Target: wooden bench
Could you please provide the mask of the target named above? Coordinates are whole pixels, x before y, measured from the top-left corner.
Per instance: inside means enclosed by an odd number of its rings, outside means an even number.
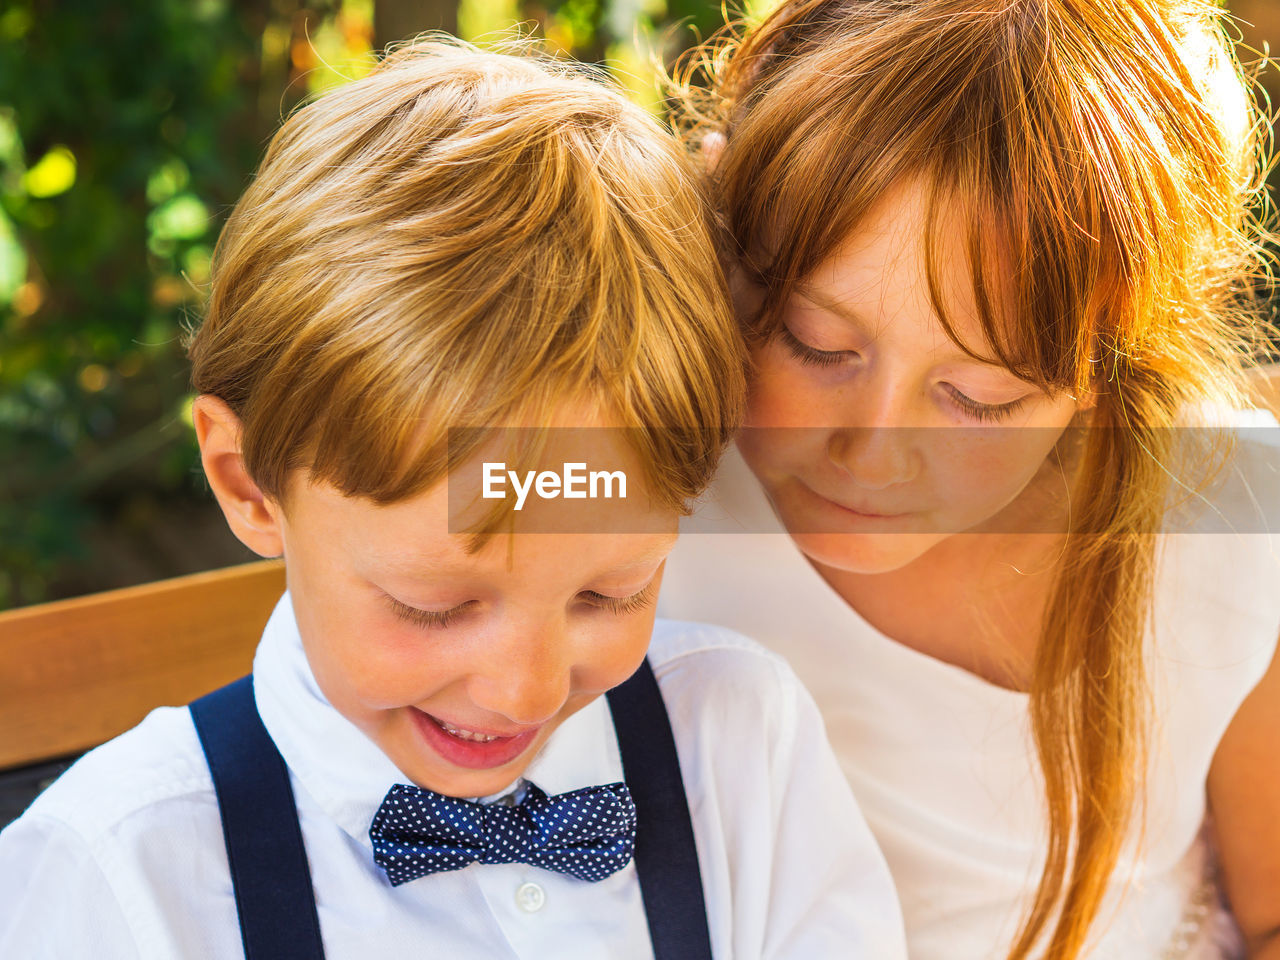
[[[282,561],[259,562],[0,613],[0,777],[37,785],[62,766],[56,762],[77,755],[136,725],[153,707],[186,703],[250,671],[255,647],[270,613],[285,587]]]

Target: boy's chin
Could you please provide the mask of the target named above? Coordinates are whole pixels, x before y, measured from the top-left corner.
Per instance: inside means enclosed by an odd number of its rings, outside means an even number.
[[[467,800],[478,800],[501,797],[511,792],[525,771],[522,769],[513,776],[486,781],[446,778],[437,782],[432,777],[421,783],[417,778],[408,777],[417,787],[448,797]]]
[[[406,781],[421,788],[444,796],[471,800],[500,796],[510,791],[518,782],[529,766],[529,760],[523,760],[489,771],[425,769],[425,765],[415,770],[400,769]]]

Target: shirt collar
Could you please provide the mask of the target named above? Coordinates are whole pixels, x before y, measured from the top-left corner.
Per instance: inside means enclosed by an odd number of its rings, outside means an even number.
[[[372,852],[368,831],[373,817],[392,785],[411,782],[365,734],[333,708],[319,688],[305,656],[289,593],[285,593],[269,619],[256,653],[253,670],[255,698],[263,723],[294,777],[296,783],[347,833]],[[522,793],[526,782],[531,782],[550,795],[623,780],[622,765],[611,715],[603,696],[571,716],[554,733],[517,783],[479,802],[495,802]]]

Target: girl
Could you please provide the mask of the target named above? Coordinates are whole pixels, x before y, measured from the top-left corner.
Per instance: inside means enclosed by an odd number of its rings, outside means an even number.
[[[1191,0],[793,0],[748,33],[702,51],[711,79],[705,95],[683,86],[686,126],[705,157],[721,211],[737,304],[754,353],[748,428],[695,529],[791,536],[685,536],[666,567],[663,615],[730,623],[787,654],[812,689],[900,888],[913,958],[1219,958],[1231,952],[1228,916],[1218,910],[1208,813],[1212,813],[1226,894],[1253,958],[1280,958],[1280,667],[1271,665],[1280,628],[1280,568],[1261,508],[1280,505],[1275,456],[1242,432],[1230,448],[1216,443],[1215,423],[1238,428],[1261,325],[1247,306],[1262,257],[1254,218],[1258,127],[1215,6]]]

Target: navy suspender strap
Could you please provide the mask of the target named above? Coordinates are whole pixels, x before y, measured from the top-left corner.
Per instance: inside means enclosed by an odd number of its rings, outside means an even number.
[[[324,954],[312,884],[287,767],[263,725],[254,700],[251,677],[245,677],[192,703],[190,709],[212,776],[220,811],[246,960],[323,960]]]
[[[324,955],[311,880],[287,767],[263,726],[254,701],[251,677],[245,677],[192,703],[190,709],[209,765],[219,804],[246,960],[323,960]],[[712,960],[703,889],[691,821],[673,735],[661,693],[647,659],[630,679],[607,694],[627,782],[637,809],[637,830],[634,854],[655,960]]]
[[[655,960],[712,960],[706,908],[691,819],[669,719],[652,669],[647,658],[631,678],[607,694],[622,758],[625,779],[636,806],[638,819],[634,854]]]

